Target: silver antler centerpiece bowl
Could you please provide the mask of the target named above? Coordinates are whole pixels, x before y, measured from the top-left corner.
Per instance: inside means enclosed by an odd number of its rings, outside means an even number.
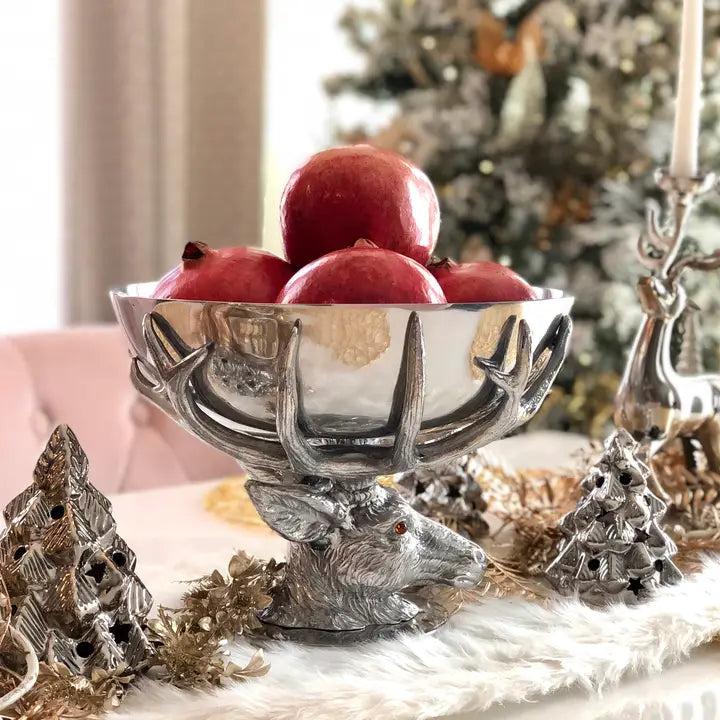
[[[480,547],[414,511],[393,490],[376,482],[376,477],[445,462],[506,435],[534,416],[564,360],[570,335],[572,299],[554,291],[544,291],[544,299],[529,302],[452,306],[310,306],[160,301],[147,297],[154,287],[147,284],[111,294],[115,310],[133,348],[132,377],[138,390],[199,438],[237,459],[250,473],[247,490],[263,520],[289,541],[284,578],[260,619],[279,636],[345,642],[411,627],[428,629],[445,619],[406,590],[436,583],[473,588],[481,579],[487,562]]]

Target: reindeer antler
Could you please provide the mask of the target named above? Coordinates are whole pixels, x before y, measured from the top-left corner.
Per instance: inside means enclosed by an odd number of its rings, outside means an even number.
[[[277,431],[294,470],[300,474],[352,479],[364,477],[391,474],[401,468],[411,468],[417,464],[416,441],[420,430],[423,412],[425,377],[424,366],[425,352],[419,316],[413,311],[407,325],[401,365],[387,427],[396,437],[389,455],[387,448],[364,445],[350,441],[329,445],[313,446],[301,430],[309,425],[302,403],[302,391],[297,369],[301,327],[299,321],[295,324],[281,364],[278,392]]]
[[[712,271],[720,268],[720,250],[717,250],[712,253],[707,255],[702,255],[698,253],[687,256],[677,260],[671,268],[668,274],[669,279],[675,281],[687,269],[692,269],[702,271]]]
[[[569,317],[560,315],[552,323],[533,356],[529,324],[521,319],[518,328],[516,363],[511,371],[503,372],[500,365],[494,360],[474,359],[475,364],[483,369],[491,383],[499,392],[499,401],[491,403],[491,412],[476,412],[465,426],[456,428],[443,437],[419,444],[418,453],[421,459],[418,466],[425,467],[449,461],[457,456],[486,445],[506,435],[526,422],[538,409],[564,361],[572,328],[572,322]],[[506,345],[516,320],[512,318],[504,325],[499,345]],[[532,378],[533,365],[546,353],[548,358],[541,370]]]
[[[665,191],[668,199],[668,211],[666,221],[662,222],[662,208],[655,200],[648,202],[646,217],[647,230],[638,240],[638,254],[641,263],[662,278],[667,278],[675,282],[684,269],[692,266],[701,269],[714,269],[713,260],[695,256],[689,261],[684,258],[678,259],[685,236],[687,223],[697,197],[709,191],[715,184],[717,178],[713,173],[700,178],[679,178],[662,171],[656,174],[656,180],[660,188]]]
[[[155,368],[133,363],[133,379],[137,388],[155,402],[172,410],[171,414],[201,439],[255,469],[266,468],[277,473],[292,469],[296,474],[331,477],[341,480],[368,482],[368,478],[442,462],[506,435],[533,415],[544,398],[564,359],[571,328],[569,316],[556,317],[533,355],[530,329],[527,321],[509,317],[502,330],[495,351],[489,359],[474,358],[474,363],[486,373],[485,381],[473,400],[464,406],[462,414],[440,428],[421,430],[425,389],[425,349],[419,316],[413,312],[408,320],[401,364],[391,409],[381,442],[368,444],[366,436],[318,437],[304,408],[297,361],[302,327],[299,321],[294,325],[280,360],[276,416],[277,440],[259,436],[250,430],[227,427],[214,419],[199,404],[194,379],[215,350],[212,343],[195,350],[184,348],[169,324],[155,312],[143,320],[144,337]],[[503,368],[517,324],[516,359],[512,370]]]
[[[232,457],[248,465],[282,471],[288,469],[287,458],[278,442],[261,438],[243,430],[231,430],[213,419],[198,406],[196,394],[191,383],[192,376],[208,359],[215,348],[212,343],[193,351],[177,362],[174,358],[171,348],[178,347],[179,340],[167,321],[156,313],[145,315],[143,322],[143,335],[154,365],[152,371],[154,383],[144,376],[147,371],[140,371],[137,358],[132,364],[132,379],[135,386],[141,393],[164,408],[169,407],[173,417],[201,439]],[[143,367],[149,370],[149,364],[143,361]]]
[[[651,200],[647,202],[646,216],[647,232],[639,235],[637,248],[640,261],[644,266],[653,271],[661,270],[665,261],[665,256],[662,252],[668,253],[673,247],[674,239],[664,233],[660,227],[660,220],[662,209],[657,201]],[[651,250],[659,254],[651,254]]]

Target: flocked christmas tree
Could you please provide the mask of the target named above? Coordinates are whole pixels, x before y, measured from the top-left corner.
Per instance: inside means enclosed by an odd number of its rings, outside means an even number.
[[[112,670],[123,664],[135,669],[141,666],[151,650],[142,626],[153,602],[150,594],[134,573],[135,555],[117,533],[109,502],[88,480],[88,460],[73,432],[66,426],[59,426],[53,433],[35,469],[33,484],[9,503],[4,512],[7,528],[0,540],[0,572],[6,581],[12,604],[12,623],[27,636],[40,658],[49,662],[61,662],[76,673],[85,673],[96,667]]]
[[[558,406],[545,422],[602,433],[612,414],[609,404],[640,314],[633,286],[640,271],[634,248],[643,223],[646,198],[656,195],[652,169],[666,163],[671,143],[681,6],[677,0],[383,0],[374,9],[349,8],[342,22],[352,44],[366,57],[363,73],[329,79],[328,88],[333,95],[358,94],[371,100],[373,111],[383,104],[396,113],[393,121],[378,133],[372,126],[375,111],[362,128],[340,128],[341,135],[352,140],[366,139],[405,154],[426,170],[438,191],[443,215],[438,253],[452,258],[491,259],[509,264],[533,283],[566,289],[576,296],[574,341],[559,384],[577,397]],[[705,0],[705,100],[701,148],[703,167],[717,170],[720,153],[720,1]],[[720,316],[719,274],[689,277],[689,293],[704,311],[704,360],[708,370],[720,367],[720,323],[709,321]],[[712,229],[720,213],[720,199],[717,195],[702,204],[689,231],[710,252],[720,245],[720,235]]]
[[[657,586],[677,584],[683,577],[671,559],[676,551],[674,543],[662,529],[661,524],[667,506],[647,487],[653,471],[638,456],[641,448],[625,430],[619,430],[610,437],[601,460],[591,469],[582,482],[584,494],[576,509],[561,518],[560,528],[564,536],[557,556],[547,570],[547,577],[560,593],[577,595],[588,602],[595,604],[616,600],[631,602],[646,599]]]

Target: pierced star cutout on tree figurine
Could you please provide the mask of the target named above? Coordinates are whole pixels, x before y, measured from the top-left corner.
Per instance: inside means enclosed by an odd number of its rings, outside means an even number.
[[[0,539],[0,572],[6,581],[12,604],[12,624],[27,636],[41,661],[62,663],[76,674],[89,673],[94,667],[112,671],[121,663],[138,670],[151,650],[142,627],[153,602],[150,594],[134,573],[135,555],[117,534],[110,503],[88,480],[88,460],[75,435],[66,425],[55,428],[35,468],[33,484],[9,503],[4,512],[7,528]]]
[[[683,576],[670,558],[676,553],[676,546],[660,527],[666,511],[666,505],[648,489],[648,481],[653,470],[640,459],[640,445],[624,430],[618,430],[607,440],[603,456],[581,482],[585,492],[576,509],[561,518],[559,527],[565,537],[560,542],[558,554],[546,571],[547,578],[560,593],[570,595],[577,593],[580,598],[591,604],[602,604],[616,600],[631,603],[644,600],[659,586],[677,584]]]

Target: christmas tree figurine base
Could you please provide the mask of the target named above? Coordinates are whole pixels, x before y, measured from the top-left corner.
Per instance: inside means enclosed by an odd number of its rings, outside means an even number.
[[[683,576],[671,560],[676,551],[674,543],[663,531],[660,524],[666,512],[666,505],[647,488],[653,470],[640,459],[640,445],[624,430],[618,430],[607,440],[604,455],[581,482],[585,493],[575,510],[561,518],[560,529],[565,537],[560,543],[558,555],[547,569],[546,576],[558,592],[567,595],[577,594],[582,600],[592,604],[604,604],[615,600],[632,603],[644,600],[659,586],[677,584]]]
[[[9,503],[4,512],[7,528],[0,540],[0,572],[6,581],[12,605],[12,624],[28,638],[39,658],[48,662],[60,662],[77,674],[89,673],[94,667],[112,671],[122,663],[132,669],[140,669],[151,650],[142,626],[153,602],[150,594],[134,573],[135,555],[118,535],[109,502],[88,480],[88,460],[73,432],[66,426],[59,426],[53,433],[35,469],[33,484]]]

